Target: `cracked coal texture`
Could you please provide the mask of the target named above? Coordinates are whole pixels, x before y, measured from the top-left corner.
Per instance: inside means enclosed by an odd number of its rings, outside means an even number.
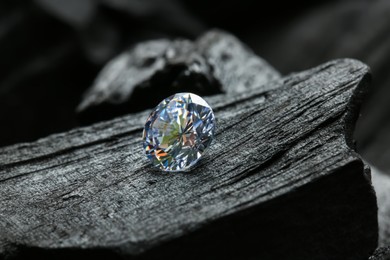
[[[261,88],[254,88],[242,93],[227,93],[205,98],[214,109],[219,122],[215,141],[209,152],[189,174],[165,175],[151,167],[144,157],[140,143],[143,123],[150,111],[141,112],[44,138],[34,143],[20,144],[0,149],[0,190],[1,226],[5,227],[0,236],[0,251],[3,256],[12,252],[17,256],[57,256],[67,254],[75,259],[100,253],[129,259],[180,258],[186,256],[195,259],[206,255],[215,259],[230,257],[272,259],[278,258],[299,259],[367,259],[377,246],[377,205],[367,168],[359,157],[351,148],[351,132],[358,113],[358,105],[367,87],[368,67],[355,60],[337,60],[312,69],[264,84]],[[259,244],[268,250],[258,250]]]
[[[77,108],[85,122],[91,122],[135,111],[151,108],[163,99],[178,92],[189,92],[204,96],[221,93],[236,92],[241,92],[256,88],[260,88],[267,82],[280,78],[280,74],[265,61],[255,55],[235,37],[222,31],[215,30],[206,33],[193,42],[188,40],[155,40],[142,43],[115,58],[101,71],[94,84],[85,94],[83,99]]]

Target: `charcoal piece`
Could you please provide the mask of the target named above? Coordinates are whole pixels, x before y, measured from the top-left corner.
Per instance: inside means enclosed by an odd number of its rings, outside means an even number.
[[[219,31],[210,31],[194,42],[186,40],[157,40],[141,43],[111,61],[103,70],[97,78],[94,85],[87,91],[78,109],[84,122],[98,121],[104,118],[110,118],[123,114],[152,107],[165,98],[180,91],[185,91],[203,95],[232,92],[241,92],[256,88],[260,88],[267,82],[280,78],[280,74],[266,62],[257,56],[232,35]]]
[[[356,60],[337,60],[306,71],[267,83],[261,88],[250,89],[243,93],[225,93],[206,98],[214,109],[218,123],[216,138],[208,152],[190,173],[164,174],[150,165],[142,151],[141,132],[149,110],[47,137],[36,142],[20,144],[0,149],[0,228],[0,255],[18,259],[37,257],[44,259],[83,259],[95,256],[105,256],[111,259],[300,259],[368,259],[377,246],[378,225],[376,197],[371,184],[369,169],[353,149],[352,132],[361,100],[367,88],[368,68]]]

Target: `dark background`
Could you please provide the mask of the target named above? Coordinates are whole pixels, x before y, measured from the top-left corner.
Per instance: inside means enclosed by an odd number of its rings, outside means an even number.
[[[371,66],[374,78],[371,94],[366,101],[356,130],[357,150],[373,165],[386,172],[390,172],[390,45],[390,0],[278,1],[263,2],[251,0],[204,1],[192,0],[82,0],[0,0],[0,146],[21,142],[32,141],[50,134],[67,130],[83,124],[75,110],[84,92],[93,82],[97,74],[107,61],[134,44],[148,39],[181,37],[193,39],[211,28],[220,28],[234,34],[283,74],[306,69],[335,58],[349,57],[359,59]]]

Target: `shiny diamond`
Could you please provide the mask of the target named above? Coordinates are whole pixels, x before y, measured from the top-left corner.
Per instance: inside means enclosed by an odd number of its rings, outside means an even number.
[[[144,148],[147,156],[153,165],[165,171],[183,171],[194,165],[200,158],[205,149],[209,146],[213,138],[215,126],[215,118],[212,110],[205,100],[197,95],[190,93],[178,93],[162,101],[154,110],[150,115],[147,121],[143,132]]]

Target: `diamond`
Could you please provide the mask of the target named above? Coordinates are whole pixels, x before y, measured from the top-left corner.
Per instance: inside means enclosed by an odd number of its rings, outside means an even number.
[[[215,119],[213,111],[206,101],[197,95],[190,93],[178,93],[163,100],[152,112],[147,120],[143,133],[143,146],[147,156],[154,166],[166,171],[183,171],[194,165],[200,158],[205,150],[211,143],[214,135],[215,127]]]

